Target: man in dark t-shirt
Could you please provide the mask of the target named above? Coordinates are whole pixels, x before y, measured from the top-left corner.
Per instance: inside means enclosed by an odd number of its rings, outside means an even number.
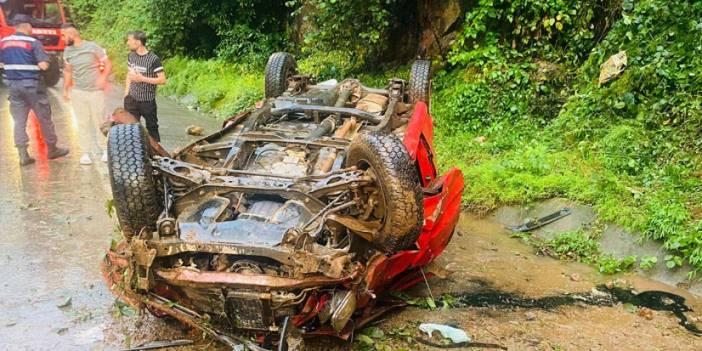
[[[125,91],[124,108],[130,113],[139,119],[144,118],[146,123],[146,127],[149,133],[156,141],[160,141],[160,137],[158,126],[156,95],[157,86],[162,85],[166,83],[166,76],[160,58],[146,49],[147,36],[141,31],[128,32],[127,45],[131,51],[127,60],[129,70],[125,85]]]

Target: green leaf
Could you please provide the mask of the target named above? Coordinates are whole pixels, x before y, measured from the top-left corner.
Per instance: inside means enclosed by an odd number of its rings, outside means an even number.
[[[358,336],[357,334],[356,340],[362,343],[362,344],[370,346],[374,344],[374,341],[368,336],[367,335],[359,334]]]
[[[430,309],[436,309],[436,304],[433,298],[430,297],[426,297],[426,302]]]
[[[107,215],[108,215],[111,219],[114,213],[114,199],[107,199],[105,202],[105,207]]]
[[[363,334],[367,335],[374,339],[381,339],[385,337],[384,333],[380,328],[376,327],[370,327],[363,330]]]

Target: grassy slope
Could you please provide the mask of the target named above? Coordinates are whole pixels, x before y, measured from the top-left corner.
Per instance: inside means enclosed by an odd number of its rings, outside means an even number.
[[[434,101],[440,134],[438,147],[445,165],[457,165],[465,171],[467,186],[464,198],[468,207],[487,211],[505,203],[520,203],[556,196],[563,196],[592,204],[603,219],[616,222],[649,238],[662,240],[665,247],[675,253],[667,263],[671,266],[682,262],[677,255],[686,259],[697,269],[702,268],[702,213],[698,199],[701,192],[699,146],[699,127],[702,117],[700,41],[702,5],[698,2],[641,1],[617,23],[602,43],[597,46],[582,67],[564,68],[564,75],[573,75],[574,82],[550,92],[552,103],[560,107],[556,113],[543,113],[520,106],[500,106],[524,100],[531,106],[538,105],[541,93],[532,88],[540,84],[536,67],[529,69],[530,81],[515,88],[524,94],[514,94],[514,87],[476,82],[475,72],[461,71],[450,73]],[[598,83],[599,65],[620,50],[627,50],[630,64],[618,79],[601,87]],[[490,123],[472,128],[455,128],[456,122],[474,123],[476,119],[490,119]]]

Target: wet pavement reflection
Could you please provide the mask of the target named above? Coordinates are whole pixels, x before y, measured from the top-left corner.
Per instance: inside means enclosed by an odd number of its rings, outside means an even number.
[[[113,222],[106,213],[105,200],[111,198],[106,163],[97,162],[87,167],[79,164],[80,155],[78,135],[97,131],[79,131],[70,107],[60,99],[60,90],[50,89],[50,96],[59,145],[71,148],[71,153],[65,158],[51,161],[47,160],[46,149],[36,120],[30,121],[30,152],[37,160],[36,164],[21,169],[12,136],[12,120],[7,99],[7,89],[3,87],[0,91],[0,313],[0,350],[61,350],[118,349],[124,342],[114,335],[115,326],[122,322],[112,316],[113,297],[103,282],[97,265],[111,241]],[[165,145],[171,148],[189,141],[184,131],[188,123],[199,123],[209,132],[216,129],[218,121],[184,110],[171,101],[164,100],[159,103]],[[108,111],[121,104],[121,97],[113,93],[109,100]]]

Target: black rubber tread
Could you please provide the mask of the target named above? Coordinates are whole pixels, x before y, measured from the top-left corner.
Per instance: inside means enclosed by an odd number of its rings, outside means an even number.
[[[357,166],[364,161],[372,167],[376,175],[378,184],[385,197],[386,209],[384,224],[373,243],[390,255],[404,249],[412,248],[420,234],[423,223],[423,201],[418,173],[412,162],[403,143],[393,135],[381,132],[363,132],[358,135],[349,146],[346,166]]]
[[[158,195],[151,165],[147,135],[143,127],[139,124],[123,124],[112,127],[109,133],[107,145],[108,153],[108,165],[115,208],[124,237],[128,239],[137,234],[145,227],[151,231],[155,230],[156,221],[162,210],[163,203],[158,200]]]
[[[284,52],[276,52],[270,56],[265,69],[265,98],[271,98],[280,96],[284,92],[286,91],[288,78],[297,73],[297,65],[295,59],[291,54]]]
[[[49,69],[45,71],[42,71],[42,75],[44,83],[47,87],[52,87],[56,85],[59,81],[62,75],[59,60],[57,56],[50,56]]]
[[[424,101],[428,104],[430,103],[431,95],[431,60],[416,60],[411,67],[409,85],[409,92],[410,102]]]

